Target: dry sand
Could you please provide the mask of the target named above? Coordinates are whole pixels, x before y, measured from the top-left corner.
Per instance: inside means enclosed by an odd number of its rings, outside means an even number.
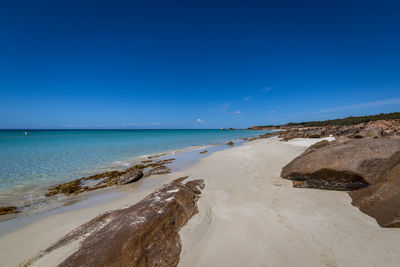
[[[191,179],[205,179],[206,186],[198,203],[199,211],[180,232],[183,246],[180,266],[344,266],[400,266],[400,229],[385,229],[378,226],[374,219],[362,213],[351,205],[350,197],[344,192],[339,192],[292,188],[290,181],[281,179],[279,175],[282,167],[319,139],[300,139],[285,143],[275,138],[256,140],[237,147],[213,153],[182,172],[170,174],[163,182],[185,175],[190,175]],[[135,203],[155,189],[149,188],[139,193],[130,193],[121,198],[94,206],[50,216],[8,234],[0,238],[0,266],[16,266],[34,256],[74,228],[107,210],[120,208]],[[36,261],[34,266],[54,266],[71,253],[78,245],[72,244]]]
[[[364,214],[351,205],[351,198],[344,192],[340,192],[292,188],[291,182],[280,178],[281,168],[304,150],[306,146],[320,140],[306,139],[298,139],[287,143],[278,142],[276,137],[247,143],[242,146],[215,153],[205,159],[189,170],[192,177],[205,179],[206,187],[198,203],[200,212],[181,230],[183,249],[181,256],[180,266],[206,266],[210,267],[233,266],[400,266],[400,229],[385,229],[378,226],[374,219]]]

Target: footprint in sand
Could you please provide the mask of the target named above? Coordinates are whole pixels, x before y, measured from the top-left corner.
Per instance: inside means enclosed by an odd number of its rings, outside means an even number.
[[[326,266],[331,267],[337,267],[337,264],[335,260],[334,261],[334,256],[335,256],[333,251],[332,250],[328,248],[329,249],[323,249],[319,256],[320,262]]]
[[[286,218],[284,215],[278,214],[278,221],[281,225],[282,224],[285,222]]]
[[[271,202],[271,204],[275,204],[279,202],[279,199],[275,198],[273,198]]]

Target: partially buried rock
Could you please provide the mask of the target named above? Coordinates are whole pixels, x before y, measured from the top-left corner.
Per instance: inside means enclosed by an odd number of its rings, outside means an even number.
[[[58,266],[178,266],[181,249],[179,231],[198,210],[196,203],[199,197],[200,189],[204,188],[203,180],[195,180],[182,184],[183,178],[176,180],[151,194],[137,204],[124,209],[107,212],[86,223],[64,237],[45,251],[45,255],[52,252],[57,253],[56,249],[64,246],[73,241],[83,239],[80,243],[79,248]]]
[[[205,150],[198,153],[203,154],[209,153],[208,152],[208,150]]]
[[[158,166],[151,169],[145,173],[145,176],[148,176],[160,174],[166,174],[171,172],[171,169],[163,165],[159,166]]]
[[[320,143],[315,146],[322,146],[318,148],[312,146],[301,155],[284,167],[281,173],[281,177],[289,180],[302,181],[293,185],[300,187],[304,187],[337,190],[354,190],[368,186],[384,180],[387,172],[400,162],[400,140],[396,138],[383,138],[381,139],[362,139],[343,142]]]
[[[133,169],[129,171],[122,175],[118,178],[118,184],[122,184],[121,185],[130,183],[135,182],[139,180],[143,177],[143,173],[141,170],[137,169]]]
[[[227,143],[227,145],[232,146],[235,144],[231,141]]]

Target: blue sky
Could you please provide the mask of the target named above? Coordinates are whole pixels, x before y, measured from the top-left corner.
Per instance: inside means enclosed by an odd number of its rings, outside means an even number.
[[[2,1],[0,12],[0,128],[196,128],[245,127],[256,125],[278,124],[294,121],[320,120],[348,116],[400,111],[400,3],[395,1],[84,1]]]

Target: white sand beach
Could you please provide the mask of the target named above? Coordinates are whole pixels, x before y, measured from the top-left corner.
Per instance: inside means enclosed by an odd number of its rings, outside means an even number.
[[[351,198],[344,192],[293,188],[290,181],[280,178],[281,168],[301,153],[310,145],[321,139],[299,139],[285,143],[273,138],[252,141],[236,147],[213,153],[183,171],[170,174],[163,183],[188,174],[191,179],[204,179],[206,186],[198,203],[199,211],[180,232],[182,243],[180,266],[333,266],[400,266],[400,233],[398,229],[380,228],[374,219],[364,214],[351,205]],[[97,205],[45,217],[27,226],[0,237],[0,266],[17,266],[36,256],[44,249],[75,228],[107,210],[118,209],[137,202],[155,189],[148,188],[142,192],[126,194],[121,198]],[[77,244],[71,244],[39,259],[31,266],[54,266],[73,252]],[[129,185],[124,190],[132,190],[138,185]],[[145,179],[160,179],[157,177]]]

